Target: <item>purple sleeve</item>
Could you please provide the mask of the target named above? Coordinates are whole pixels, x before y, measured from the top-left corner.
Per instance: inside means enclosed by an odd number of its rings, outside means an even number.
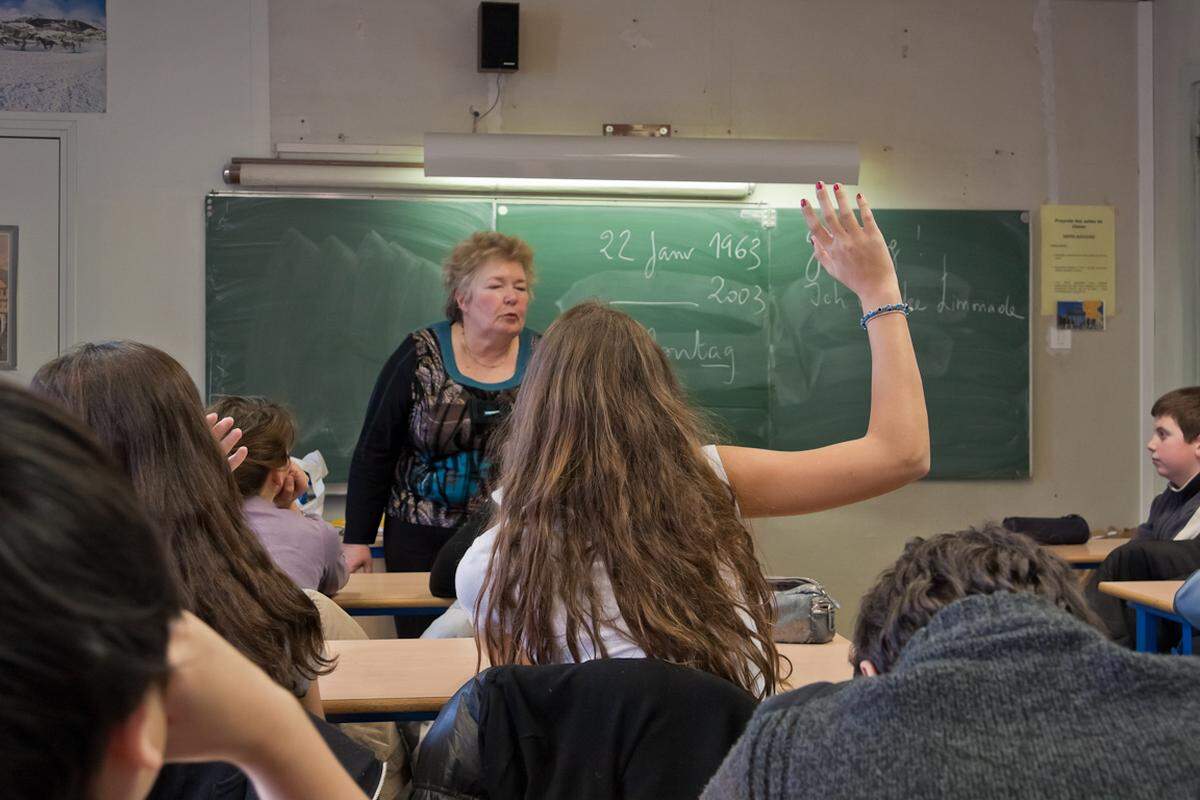
[[[336,528],[316,515],[304,515],[313,522],[322,541],[322,571],[318,591],[332,598],[348,581],[348,572],[341,546],[341,541]]]

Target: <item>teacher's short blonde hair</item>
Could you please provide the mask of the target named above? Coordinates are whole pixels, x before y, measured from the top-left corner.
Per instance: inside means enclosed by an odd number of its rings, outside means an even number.
[[[530,285],[534,282],[533,249],[521,239],[492,231],[481,231],[473,234],[455,247],[443,265],[443,281],[447,294],[445,310],[447,319],[453,322],[461,321],[462,313],[457,300],[458,295],[469,293],[479,267],[492,260],[510,261],[520,264]]]

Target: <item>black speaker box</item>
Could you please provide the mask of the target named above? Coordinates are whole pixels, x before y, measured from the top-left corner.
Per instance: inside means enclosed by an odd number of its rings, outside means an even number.
[[[519,3],[511,2],[480,2],[479,7],[478,29],[479,33],[478,52],[478,72],[516,72],[519,66]]]

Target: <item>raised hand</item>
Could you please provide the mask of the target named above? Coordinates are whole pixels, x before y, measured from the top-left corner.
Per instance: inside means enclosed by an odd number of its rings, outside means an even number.
[[[802,210],[810,231],[816,257],[826,271],[858,296],[864,308],[869,309],[892,303],[898,303],[901,299],[898,282],[890,252],[866,200],[861,194],[857,195],[857,205],[862,219],[861,225],[842,186],[835,184],[833,193],[837,202],[835,206],[827,186],[817,182],[817,199],[821,213],[820,217],[808,200],[802,200]]]
[[[222,455],[227,457],[230,471],[236,470],[248,455],[248,450],[245,446],[234,449],[242,436],[241,428],[235,428],[233,419],[229,417],[218,420],[218,415],[210,412],[206,417],[206,421]]]

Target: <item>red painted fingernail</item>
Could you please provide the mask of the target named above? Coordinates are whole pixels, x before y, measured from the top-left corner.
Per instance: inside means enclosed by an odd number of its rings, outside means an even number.
[[[835,183],[834,188],[835,191],[840,191],[840,184]]]
[[[801,206],[803,207],[807,207],[808,203],[807,204],[807,200],[802,198],[801,202]]]
[[[824,186],[823,182],[819,181],[816,184],[816,190],[820,190],[824,188]]]
[[[863,196],[860,192],[856,196],[857,199],[861,200]]]

